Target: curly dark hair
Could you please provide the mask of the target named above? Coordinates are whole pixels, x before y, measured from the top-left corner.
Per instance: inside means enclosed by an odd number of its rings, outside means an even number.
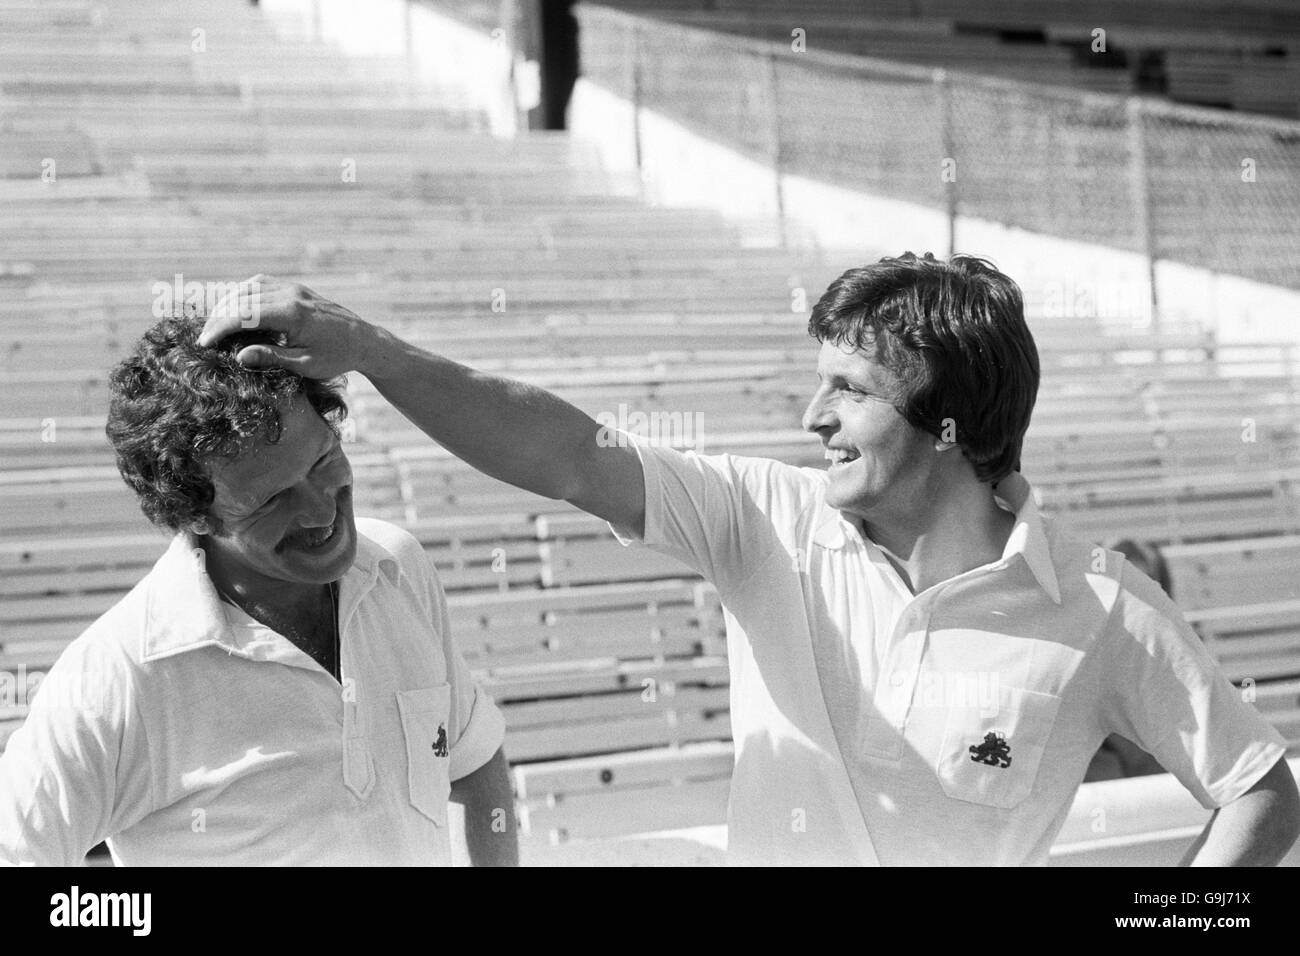
[[[946,418],[956,425],[954,438],[981,481],[994,483],[1020,467],[1021,448],[1037,396],[1040,374],[1038,352],[1024,317],[1023,299],[1017,284],[984,259],[959,254],[946,261],[909,252],[842,273],[814,306],[807,330],[816,340],[861,349],[877,349],[882,362],[899,377],[900,386],[893,405],[909,425],[942,438]]]
[[[215,493],[206,464],[215,458],[232,458],[248,440],[260,437],[278,443],[282,427],[278,405],[300,392],[338,435],[347,410],[343,392],[345,380],[316,381],[282,369],[248,369],[234,359],[241,348],[254,344],[284,344],[282,335],[264,330],[238,332],[207,348],[195,343],[204,321],[192,316],[172,316],[157,323],[142,336],[133,353],[114,368],[110,380],[110,408],[105,432],[114,448],[120,474],[137,495],[142,510],[153,524],[174,532],[204,518],[213,532],[221,531],[220,522],[208,512]]]

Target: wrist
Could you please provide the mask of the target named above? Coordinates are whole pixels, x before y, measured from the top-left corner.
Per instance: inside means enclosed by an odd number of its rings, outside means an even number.
[[[396,351],[396,339],[388,331],[359,319],[351,324],[348,347],[351,355],[355,356],[355,370],[373,381],[381,379],[392,373],[395,363],[393,358]]]

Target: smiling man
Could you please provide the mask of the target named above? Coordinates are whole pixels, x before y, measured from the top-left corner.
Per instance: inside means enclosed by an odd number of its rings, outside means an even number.
[[[505,723],[490,699],[476,686],[452,640],[443,589],[418,540],[394,525],[353,516],[351,471],[337,425],[346,412],[339,385],[276,369],[253,371],[234,361],[236,351],[269,335],[248,331],[212,348],[195,344],[200,322],[174,317],[155,325],[113,375],[108,429],[121,473],[151,521],[173,534],[170,548],[138,586],[73,642],[55,665],[0,760],[0,862],[74,865],[105,838],[117,862],[127,864],[438,864],[466,858],[477,865],[517,862],[512,796],[501,746]],[[464,809],[449,816],[449,799]]]
[[[731,859],[746,863],[1043,864],[1091,759],[1106,736],[1118,733],[1153,754],[1214,815],[1185,862],[1220,864],[1276,863],[1296,839],[1300,805],[1279,734],[1237,695],[1163,591],[1121,556],[1065,535],[1040,513],[1017,467],[1039,384],[1038,359],[1016,284],[980,259],[959,256],[947,262],[907,255],[845,272],[813,308],[809,329],[820,344],[818,378],[803,424],[822,439],[830,464],[826,472],[758,458],[684,453],[646,441],[608,442],[594,419],[543,390],[475,371],[409,345],[306,289],[258,277],[232,312],[255,308],[264,326],[287,334],[286,346],[248,346],[237,357],[255,368],[278,364],[318,378],[356,368],[430,437],[487,474],[599,515],[627,542],[637,541],[684,561],[716,586],[726,610],[736,757],[728,816]],[[238,329],[238,320],[213,318],[202,335],[210,343]]]

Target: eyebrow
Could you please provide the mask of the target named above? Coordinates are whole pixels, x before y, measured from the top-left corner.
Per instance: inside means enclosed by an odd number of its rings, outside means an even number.
[[[824,380],[828,378],[833,381],[844,382],[862,390],[874,390],[878,387],[875,382],[865,377],[855,375],[851,376],[845,372],[837,371],[825,373],[820,368],[817,373],[819,379]]]

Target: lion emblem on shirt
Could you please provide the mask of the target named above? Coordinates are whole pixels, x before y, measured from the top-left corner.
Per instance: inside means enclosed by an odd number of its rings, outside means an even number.
[[[973,762],[1004,768],[1009,767],[1012,760],[1010,753],[1010,746],[1003,734],[991,730],[984,737],[982,743],[968,747]]]

